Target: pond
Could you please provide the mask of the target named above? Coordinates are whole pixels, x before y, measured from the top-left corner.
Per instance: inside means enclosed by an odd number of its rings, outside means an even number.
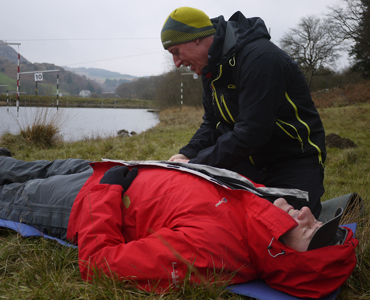
[[[20,107],[17,114],[17,107],[6,107],[0,107],[0,136],[7,131],[14,134],[19,133],[20,129],[32,124],[37,120],[51,120],[58,124],[64,141],[74,141],[81,140],[85,138],[116,136],[118,131],[123,129],[129,132],[134,132],[138,134],[155,126],[159,123],[159,117],[157,113],[148,111],[147,109],[125,109],[103,108],[58,108],[60,109],[52,108],[28,107]]]

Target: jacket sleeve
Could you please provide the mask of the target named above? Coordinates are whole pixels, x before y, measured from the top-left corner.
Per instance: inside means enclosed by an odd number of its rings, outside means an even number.
[[[285,97],[286,83],[286,78],[287,74],[284,74],[286,60],[276,50],[271,52],[265,51],[255,51],[247,56],[237,58],[237,62],[240,66],[239,73],[236,77],[237,88],[239,89],[238,108],[239,106],[239,114],[235,120],[234,129],[220,136],[213,145],[200,151],[196,157],[189,162],[195,163],[211,165],[213,166],[227,168],[233,167],[250,156],[264,150],[267,146],[273,134],[281,100]]]
[[[176,251],[172,249],[170,245],[181,243],[182,236],[181,231],[174,231],[167,228],[163,228],[144,238],[126,243],[122,230],[122,213],[123,209],[122,194],[122,187],[115,185],[100,184],[93,187],[84,199],[83,207],[80,213],[80,220],[78,226],[79,266],[83,280],[89,280],[103,272],[109,276],[116,274],[121,278],[131,280],[146,290],[165,288],[177,282],[179,277],[185,277],[187,266],[182,261]]]

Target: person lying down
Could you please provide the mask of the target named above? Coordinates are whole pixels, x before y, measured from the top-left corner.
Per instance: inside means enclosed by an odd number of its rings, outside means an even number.
[[[356,264],[355,249],[358,243],[350,229],[338,227],[342,210],[331,220],[324,224],[314,218],[308,207],[294,209],[294,198],[307,198],[307,193],[297,190],[269,188],[252,182],[236,173],[216,168],[187,164],[163,162],[132,162],[114,161],[92,162],[74,159],[47,161],[24,162],[7,156],[0,156],[0,218],[26,223],[56,237],[68,240],[78,245],[79,266],[82,278],[89,281],[100,272],[104,272],[109,276],[114,273],[124,280],[131,280],[134,285],[144,290],[162,293],[181,286],[186,279],[196,283],[222,279],[232,284],[244,283],[256,279],[262,279],[271,287],[297,297],[320,298],[334,291],[344,283],[351,274]]]

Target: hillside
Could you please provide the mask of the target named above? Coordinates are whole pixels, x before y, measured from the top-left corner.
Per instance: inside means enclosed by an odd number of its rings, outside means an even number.
[[[0,40],[0,58],[3,58],[10,62],[17,64],[18,60],[18,54],[11,46],[4,44],[4,41]],[[20,58],[20,62],[23,63],[30,63],[28,60],[21,55]]]
[[[47,63],[31,63],[25,58],[21,57],[20,64],[20,73],[50,70],[59,70],[59,72],[49,72],[43,74],[43,81],[38,83],[38,95],[47,95],[51,96],[55,94],[57,90],[57,74],[59,74],[59,93],[74,95],[78,95],[81,90],[89,90],[93,93],[97,94],[101,94],[101,87],[96,82],[89,79],[68,71],[56,65]],[[0,66],[0,85],[9,85],[7,89],[12,93],[16,92],[17,80],[17,75],[18,53],[13,48],[8,45],[4,45],[2,41],[0,41]],[[20,74],[20,92],[33,95],[35,94],[36,86],[33,73],[29,74]],[[3,92],[3,87],[0,92]]]
[[[33,64],[29,63],[21,63],[20,68],[21,72],[31,72],[47,70],[59,70],[59,72],[43,73],[43,81],[38,83],[38,95],[47,95],[51,96],[56,93],[57,87],[57,74],[59,74],[59,93],[62,93],[72,95],[78,95],[81,90],[89,90],[93,93],[100,94],[101,90],[100,86],[94,81],[65,70],[62,68],[53,64],[43,63],[41,64],[37,63]],[[2,75],[0,77],[1,81],[0,84],[9,84],[9,91],[14,92],[16,91],[17,65],[3,58],[0,58],[0,71]],[[35,93],[36,86],[33,74],[20,74],[20,91],[23,93],[34,95]]]
[[[364,80],[364,81],[357,83],[335,88],[322,90],[312,93],[312,98],[317,108],[338,107],[348,105],[355,105],[361,103],[370,103],[370,86],[368,80]]]
[[[137,78],[137,77],[126,74],[119,73],[97,68],[83,68],[85,67],[76,68],[64,67],[66,71],[70,71],[81,76],[85,76],[88,80],[89,79],[93,80],[98,83],[101,88],[103,92],[112,93],[116,91],[117,87],[124,83],[128,83]]]
[[[65,66],[63,68],[68,71],[70,71],[77,74],[82,76],[83,75],[90,79],[95,79],[100,81],[104,81],[106,79],[114,79],[121,80],[124,82],[128,82],[136,78],[138,78],[127,74],[123,74],[102,69],[96,68],[86,68],[82,67],[78,68],[72,68]]]
[[[16,80],[15,80],[11,78],[5,74],[0,72],[0,94],[3,93],[5,93],[7,91],[15,91],[16,89]]]
[[[121,74],[117,72],[113,72],[102,69],[92,68],[76,68],[62,67],[49,63],[31,63],[21,55],[20,66],[21,72],[28,72],[59,69],[59,92],[71,95],[78,95],[81,90],[89,90],[94,94],[101,94],[105,92],[114,92],[117,87],[121,84],[137,78],[127,74]],[[0,85],[9,85],[9,90],[14,92],[16,89],[16,84],[18,57],[18,53],[10,46],[5,44],[0,39]],[[56,93],[56,73],[44,73],[43,81],[38,83],[38,95],[51,95]],[[21,92],[25,92],[28,94],[35,94],[35,83],[33,74],[25,74],[21,76]],[[0,92],[3,92],[4,88],[0,87]]]

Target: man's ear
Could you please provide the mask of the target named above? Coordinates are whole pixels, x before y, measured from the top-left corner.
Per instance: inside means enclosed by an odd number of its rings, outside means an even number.
[[[194,40],[196,45],[199,45],[200,43],[200,39],[195,39],[197,40]]]

